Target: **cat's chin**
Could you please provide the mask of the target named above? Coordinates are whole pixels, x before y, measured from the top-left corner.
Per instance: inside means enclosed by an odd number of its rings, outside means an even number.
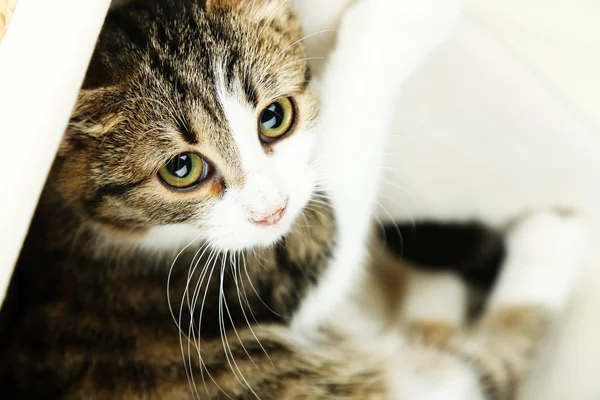
[[[222,232],[214,231],[209,234],[208,240],[214,248],[223,251],[227,251],[234,252],[252,249],[259,247],[265,248],[273,245],[282,239],[291,229],[295,219],[291,217],[282,219],[279,223],[269,226],[259,226],[252,224],[248,224],[233,232]]]

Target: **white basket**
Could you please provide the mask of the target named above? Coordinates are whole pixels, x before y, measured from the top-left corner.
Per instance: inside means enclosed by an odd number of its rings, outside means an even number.
[[[96,41],[111,0],[64,0],[59,2],[48,0],[20,0],[0,48],[0,158],[5,166],[15,166],[15,173],[4,173],[0,201],[0,304],[2,299],[48,171],[67,123]]]

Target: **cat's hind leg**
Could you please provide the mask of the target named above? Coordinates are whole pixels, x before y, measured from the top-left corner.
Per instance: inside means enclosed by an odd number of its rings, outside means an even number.
[[[402,319],[407,322],[409,326],[417,326],[435,336],[441,335],[445,332],[450,332],[463,326],[465,322],[468,302],[466,285],[457,275],[451,272],[433,272],[411,269],[406,290],[406,296],[403,303],[402,312]]]
[[[552,211],[544,211],[531,214],[519,221],[508,233],[508,255],[501,275],[493,291],[485,312],[473,326],[461,330],[449,324],[439,325],[440,314],[429,315],[413,313],[408,336],[409,343],[404,360],[398,361],[396,371],[405,370],[398,375],[403,377],[394,388],[397,398],[408,400],[445,399],[458,400],[483,399],[508,400],[516,398],[532,366],[537,351],[548,326],[567,305],[579,271],[584,264],[588,250],[587,231],[581,219],[576,216]]]

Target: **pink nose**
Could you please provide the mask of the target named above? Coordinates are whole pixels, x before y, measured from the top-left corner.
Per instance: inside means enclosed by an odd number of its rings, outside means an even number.
[[[285,212],[287,205],[287,204],[282,207],[278,209],[274,212],[268,216],[255,218],[251,218],[252,222],[253,222],[259,225],[269,226],[277,224],[282,218]]]

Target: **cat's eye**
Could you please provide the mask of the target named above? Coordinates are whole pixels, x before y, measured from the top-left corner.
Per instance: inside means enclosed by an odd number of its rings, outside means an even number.
[[[189,188],[198,184],[204,180],[209,175],[209,164],[201,157],[194,153],[183,153],[178,155],[165,164],[158,172],[159,177],[168,185],[174,188],[181,189]]]
[[[259,128],[261,140],[265,142],[271,142],[283,136],[290,131],[294,120],[294,107],[291,100],[288,98],[280,98],[266,107],[261,113],[259,117]]]

